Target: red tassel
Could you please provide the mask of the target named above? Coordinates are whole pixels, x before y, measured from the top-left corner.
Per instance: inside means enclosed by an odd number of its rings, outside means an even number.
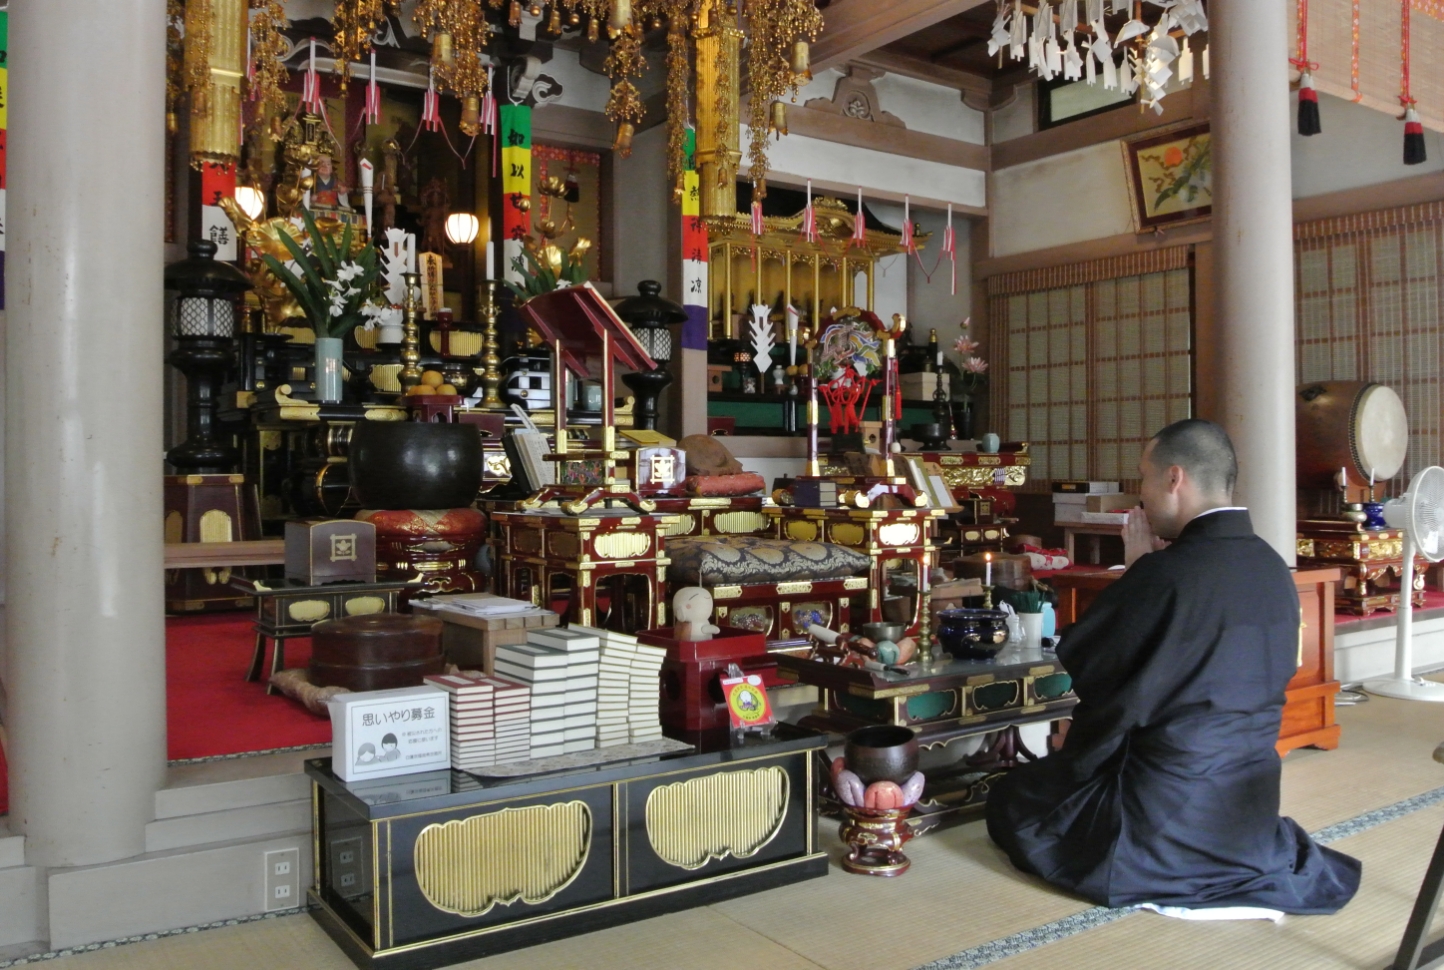
[[[1322,132],[1317,92],[1313,87],[1311,74],[1303,73],[1300,77],[1300,84],[1298,94],[1298,133],[1302,136],[1311,136]]]
[[[1410,106],[1406,111],[1404,119],[1405,123],[1405,131],[1403,161],[1405,165],[1416,165],[1425,162],[1427,158],[1422,124],[1414,108]]]

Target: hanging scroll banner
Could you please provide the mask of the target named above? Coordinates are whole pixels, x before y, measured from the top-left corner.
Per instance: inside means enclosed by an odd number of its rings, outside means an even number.
[[[708,273],[709,239],[706,224],[700,213],[700,190],[699,175],[695,166],[695,130],[688,128],[685,137],[682,206],[683,252],[682,266],[683,288],[682,303],[688,318],[681,330],[681,346],[685,349],[706,350],[708,334]]]
[[[531,107],[507,104],[499,107],[503,204],[503,244],[504,278],[519,283],[521,278],[513,264],[522,256],[524,242],[531,234],[530,199],[532,162],[531,153]]]

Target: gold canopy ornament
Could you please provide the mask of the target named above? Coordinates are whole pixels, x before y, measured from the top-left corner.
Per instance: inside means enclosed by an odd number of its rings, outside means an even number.
[[[241,89],[245,73],[248,24],[248,0],[188,0],[185,11],[184,86],[190,98],[190,144],[192,165],[198,167],[204,162],[235,163],[240,154]]]

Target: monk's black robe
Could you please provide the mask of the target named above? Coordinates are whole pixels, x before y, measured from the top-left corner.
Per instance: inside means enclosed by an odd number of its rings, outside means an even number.
[[[995,785],[987,801],[988,832],[1018,868],[1102,905],[1125,906],[1146,902],[1194,908],[1253,906],[1303,914],[1333,913],[1354,896],[1360,877],[1360,862],[1314,843],[1293,820],[1279,817],[1281,761],[1275,750],[1287,683],[1295,673],[1300,642],[1300,609],[1294,581],[1281,558],[1254,533],[1246,510],[1212,512],[1192,520],[1172,546],[1141,558],[1063,635],[1057,657],[1072,676],[1079,701],[1061,751],[1012,771]]]

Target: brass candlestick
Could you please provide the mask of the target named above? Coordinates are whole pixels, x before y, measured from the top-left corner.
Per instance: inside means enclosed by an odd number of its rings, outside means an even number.
[[[421,302],[420,277],[418,273],[404,273],[403,277],[405,285],[405,293],[403,303],[403,340],[400,353],[403,366],[399,374],[399,381],[404,393],[421,382],[419,335],[419,315]]]
[[[489,410],[503,410],[507,406],[499,397],[498,391],[501,381],[499,369],[498,338],[496,323],[499,311],[496,299],[495,281],[487,281],[480,285],[482,292],[479,297],[480,310],[486,321],[482,359],[483,369],[481,377],[484,395],[479,407]]]

